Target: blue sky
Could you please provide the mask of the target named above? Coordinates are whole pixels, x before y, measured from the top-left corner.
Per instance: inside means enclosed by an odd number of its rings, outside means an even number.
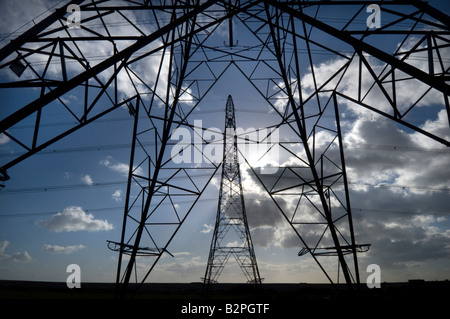
[[[107,249],[106,240],[120,240],[132,126],[133,121],[127,110],[120,108],[115,111],[13,167],[7,173],[12,177],[0,193],[0,279],[66,281],[66,266],[73,263],[80,265],[82,281],[115,281],[117,254]],[[414,278],[447,280],[450,270],[450,237],[449,198],[450,172],[448,168],[450,154],[447,148],[417,133],[386,120],[348,102],[342,102],[342,123],[356,234],[358,241],[373,244],[369,252],[359,256],[361,276],[365,280],[367,264],[380,264],[383,281],[403,281]],[[311,258],[296,256],[301,246],[280,216],[268,214],[275,208],[262,197],[262,190],[243,165],[243,183],[250,225],[261,275],[268,282],[327,282],[325,278]],[[164,255],[149,278],[150,282],[186,282],[199,281],[205,270],[217,206],[218,174],[168,249],[174,256]],[[196,119],[204,120],[204,127],[223,127],[225,102],[230,93],[233,97],[238,127],[262,127],[272,120],[263,99],[232,65],[202,103]],[[2,47],[10,38],[5,36],[27,23],[14,37],[31,25],[29,21],[57,2],[48,0],[15,2],[1,0],[0,31],[3,38]],[[450,139],[450,132],[443,105],[438,103],[441,96],[432,91],[410,118],[413,124]],[[1,118],[11,113],[14,108],[26,104],[33,95],[16,91],[0,90]],[[319,50],[314,57],[316,78],[325,79],[329,73],[342,65],[343,60]],[[45,114],[49,133],[64,129],[69,117],[54,107]],[[0,160],[7,161],[9,154],[19,151],[5,136],[0,136]],[[422,88],[406,83],[398,103],[407,105]],[[356,68],[350,67],[341,87],[349,96],[353,93]],[[251,42],[249,32],[237,23],[235,37],[241,45]],[[240,281],[236,274],[236,265],[230,264],[221,277],[221,281]],[[33,118],[20,123],[13,133],[19,136],[32,130]],[[302,71],[305,93],[312,89],[310,68],[305,64]],[[322,12],[329,19],[333,18],[339,23],[348,16],[348,12]],[[367,97],[367,102],[383,108],[383,102],[376,93]],[[447,1],[429,1],[434,6],[450,14]],[[396,46],[395,39],[388,43],[379,38],[377,45]],[[382,70],[382,63],[371,59],[374,69]],[[221,43],[228,38],[219,33],[215,41]],[[71,94],[69,103],[77,103],[76,94]],[[143,260],[137,266],[145,269],[149,264]],[[8,75],[0,73],[1,82],[7,81]],[[422,67],[424,62],[418,58],[417,66]],[[126,96],[127,88],[125,83],[122,92]]]

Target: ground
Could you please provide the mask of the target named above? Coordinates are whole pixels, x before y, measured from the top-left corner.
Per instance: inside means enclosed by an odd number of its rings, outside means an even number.
[[[202,283],[178,284],[171,283],[163,284],[145,284],[135,296],[128,295],[124,300],[115,298],[115,285],[104,283],[83,283],[79,289],[68,289],[65,283],[45,282],[0,281],[0,297],[2,309],[9,309],[24,312],[55,314],[59,316],[63,313],[55,310],[84,311],[88,314],[93,314],[98,311],[98,315],[119,314],[135,314],[159,318],[162,313],[167,314],[163,317],[169,319],[175,318],[202,317],[219,318],[223,317],[238,318],[279,318],[298,313],[298,317],[303,317],[303,314],[320,314],[333,313],[375,315],[392,314],[396,312],[400,314],[414,313],[421,309],[427,311],[427,317],[447,305],[450,294],[450,281],[429,282],[417,280],[404,283],[382,283],[380,289],[369,289],[364,285],[351,292],[343,286],[335,287],[325,284],[263,284],[260,290],[243,284],[220,284],[211,289],[207,297],[202,295]],[[200,313],[207,310],[206,306],[214,307],[215,313]],[[189,310],[191,314],[184,314],[183,311]]]

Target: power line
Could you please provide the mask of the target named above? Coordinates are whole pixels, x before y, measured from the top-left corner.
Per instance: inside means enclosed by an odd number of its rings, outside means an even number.
[[[10,37],[11,37],[21,29],[27,25],[31,23],[36,23],[35,20],[42,16],[57,6],[61,3],[65,1],[66,0],[61,0],[41,13],[39,14],[35,17],[18,28],[16,30],[9,33],[0,33],[0,36],[4,36],[4,37],[0,39],[0,43],[1,42]]]
[[[367,186],[375,188],[400,188],[406,190],[412,189],[416,190],[437,191],[450,191],[450,188],[433,188],[421,186],[411,186],[399,185],[383,183],[378,184],[364,183],[349,182],[348,183],[349,186]]]
[[[21,188],[7,189],[3,189],[0,194],[21,194],[25,193],[46,192],[72,190],[92,188],[99,187],[106,187],[124,185],[128,182],[124,181],[114,181],[112,182],[104,182],[94,183],[91,185],[81,183],[77,184],[56,185],[46,186],[27,187]],[[383,183],[374,184],[370,183],[357,182],[353,182],[349,181],[348,184],[350,187],[355,186],[366,186],[374,188],[397,188],[405,190],[419,190],[443,192],[450,191],[450,188],[434,188],[422,186],[415,186],[399,185]],[[188,179],[190,178],[186,176],[176,176],[171,179],[173,180]],[[203,174],[191,175],[190,177],[206,177],[211,175],[204,173]],[[296,177],[285,177],[285,179],[296,179]],[[336,184],[341,184],[344,182],[337,181]]]
[[[73,190],[87,188],[96,187],[100,187],[117,186],[122,185],[128,183],[125,181],[118,181],[114,182],[110,182],[94,183],[92,185],[82,184],[59,185],[49,186],[44,186],[30,187],[10,189],[3,189],[0,194],[21,194],[25,193],[46,192],[56,191]]]
[[[37,216],[54,215],[62,212],[60,211],[48,211],[48,212],[28,213],[18,213],[0,214],[0,218],[4,218],[23,217],[32,217]],[[117,210],[122,210],[125,208],[121,206],[115,206],[117,207],[98,208],[84,209],[85,213],[94,212],[106,211]]]
[[[359,143],[355,144],[344,143],[344,149],[351,150],[363,149],[368,150],[380,151],[380,150],[396,152],[410,152],[450,154],[450,150],[446,148],[428,148],[381,144]],[[50,149],[42,150],[34,155],[43,155],[65,153],[109,150],[114,149],[126,149],[130,148],[130,143],[118,143],[114,144],[107,144],[90,146],[74,147],[70,148]],[[21,153],[5,153],[0,153],[0,158],[21,155]],[[143,142],[142,146],[150,146],[154,145],[154,142]],[[299,141],[284,141],[280,144],[296,143]]]
[[[365,208],[357,207],[351,207],[353,213],[386,213],[395,214],[418,215],[430,215],[445,216],[450,215],[450,212],[421,212],[403,211],[384,209]],[[18,213],[0,214],[0,218],[6,218],[29,217],[39,216],[54,215],[59,213],[62,211],[47,211],[49,212],[25,213]],[[122,210],[125,208],[122,206],[112,206],[114,207],[93,208],[87,209],[83,209],[86,213],[95,212],[106,212],[116,210]],[[218,198],[205,198],[203,199],[199,199],[199,202],[216,201]],[[260,200],[260,198],[250,198],[246,197],[246,200]],[[181,201],[177,204],[187,203],[191,203],[193,201]],[[172,203],[165,202],[167,203],[162,203],[159,205],[167,205]]]
[[[21,194],[25,193],[46,192],[57,191],[72,190],[92,188],[99,187],[105,187],[125,185],[128,184],[126,180],[122,181],[100,182],[91,184],[91,185],[83,183],[74,184],[43,186],[29,187],[9,189],[3,189],[0,194]],[[201,173],[203,174],[198,174],[186,176],[181,175],[172,177],[170,180],[178,180],[194,178],[205,177],[209,177],[211,174]]]
[[[352,207],[352,213],[358,212],[375,213],[384,213],[399,214],[420,215],[441,215],[445,216],[446,215],[450,216],[450,212],[420,212],[402,211],[383,209],[364,208],[356,207]]]

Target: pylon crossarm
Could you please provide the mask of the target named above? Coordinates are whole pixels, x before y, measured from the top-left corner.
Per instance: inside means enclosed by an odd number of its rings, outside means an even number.
[[[316,256],[337,256],[337,251],[336,247],[324,247],[308,248],[304,247],[299,251],[298,256],[303,256],[308,254],[312,254]],[[359,253],[364,253],[368,251],[369,251],[371,245],[369,244],[358,244],[356,245],[344,245],[340,247],[344,255],[347,255],[352,254],[354,249]]]
[[[107,240],[107,245],[110,250],[117,252],[121,252],[126,255],[131,255],[131,254],[133,250],[133,246],[129,244],[125,244],[118,242]],[[170,256],[175,257],[170,252],[164,249],[153,248],[149,247],[138,247],[137,252],[137,256],[159,256],[165,252],[169,254]]]

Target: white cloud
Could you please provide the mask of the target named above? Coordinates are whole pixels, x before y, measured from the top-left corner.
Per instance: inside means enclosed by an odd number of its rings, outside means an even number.
[[[9,241],[5,240],[5,241],[0,242],[0,254],[4,254],[5,251],[7,246],[9,245]]]
[[[129,165],[127,164],[116,161],[113,157],[109,156],[106,157],[106,158],[100,161],[100,165],[102,165],[110,169],[123,175],[127,176],[129,171]],[[141,167],[135,167],[134,169],[134,173],[138,175],[143,175],[144,171]]]
[[[82,174],[81,180],[84,184],[90,186],[94,184],[94,182],[91,176],[87,174],[83,175]]]
[[[142,81],[124,68],[117,73],[117,86],[120,99],[133,96],[137,93],[149,93],[148,86],[156,91],[162,101],[165,101],[171,55],[167,52],[163,55],[161,50],[132,64],[127,65],[128,69],[133,70],[141,76]],[[12,35],[12,39],[51,13],[54,9],[50,9],[56,4],[57,0],[37,0],[29,2],[25,5],[21,2],[9,0],[2,4],[3,13],[0,22],[0,29],[6,33],[14,31],[19,27],[24,26],[17,34]],[[115,42],[115,47],[109,42],[101,39],[97,41],[79,41],[76,47],[70,43],[66,43],[70,48],[86,57],[100,57],[100,59],[91,59],[90,63],[91,67],[114,54],[115,48],[119,51],[123,50],[133,44],[135,40],[121,40]],[[123,13],[126,18],[116,12],[102,17],[102,23],[108,26],[108,33],[114,36],[141,36],[140,32],[126,20],[133,21],[138,21],[143,18],[147,19],[146,13],[129,11]],[[67,36],[66,31],[73,36],[80,37],[93,35],[88,31],[82,28],[75,28],[55,33],[53,37]],[[33,54],[27,58],[30,63],[36,63],[37,72],[42,72],[47,56],[39,54]],[[72,77],[86,70],[82,63],[67,63],[66,68],[68,76]],[[46,73],[47,77],[59,78],[61,75],[60,66],[51,63]],[[162,42],[158,38],[135,54],[143,54],[162,46]],[[100,34],[107,35],[105,30],[97,27],[101,20],[95,19],[91,21],[85,21],[83,26],[96,29]],[[111,67],[98,74],[98,78],[105,82],[112,76],[115,68]],[[139,29],[148,35],[158,26],[144,23],[139,25]],[[61,97],[62,102],[77,97],[72,91]],[[87,19],[97,14],[94,12],[82,12],[82,19]],[[35,77],[29,69],[24,72],[22,78]],[[160,78],[155,89],[156,77],[159,71]],[[181,99],[190,100],[189,95],[185,94]],[[31,48],[37,48],[38,44],[30,44]],[[164,58],[160,73],[159,68],[162,58]],[[148,94],[142,94],[144,99],[148,98]],[[37,17],[41,12],[46,12],[41,16]],[[4,44],[11,39],[6,38]]]
[[[404,269],[412,265],[438,263],[450,256],[450,221],[445,217],[436,217],[431,214],[448,213],[448,185],[450,185],[450,172],[448,168],[450,153],[445,147],[420,133],[405,128],[360,106],[340,99],[341,112],[344,116],[341,121],[344,137],[347,172],[350,182],[350,199],[352,206],[367,209],[362,211],[354,209],[354,220],[357,243],[372,243],[372,249],[359,257],[363,260],[389,267]],[[246,197],[246,208],[255,246],[264,247],[300,248],[302,244],[272,201],[261,197],[265,192],[248,170],[241,170],[245,193],[258,198],[255,201]],[[449,140],[450,134],[446,110],[443,109],[434,114],[427,114],[429,120],[422,119],[414,124],[431,133]],[[397,102],[400,107],[409,107],[426,87],[416,81],[402,81],[397,88]],[[338,59],[325,62],[315,67],[315,72],[320,86],[344,62]],[[349,96],[356,97],[354,80],[357,76],[357,67],[352,64],[340,84],[340,90]],[[392,112],[380,90],[375,90],[366,97],[364,102],[387,112]],[[415,106],[423,110],[429,105],[442,105],[442,95],[431,91]],[[295,196],[273,197],[288,215],[295,208]],[[328,143],[329,135],[317,131],[315,137],[316,150],[318,154]],[[315,236],[313,227],[298,227],[300,235],[307,241]],[[302,80],[303,89],[308,93],[312,92],[313,87],[311,74],[306,74]],[[318,212],[302,206],[299,213],[305,221]],[[277,180],[282,172],[280,169],[275,175],[263,177],[270,189],[272,179]],[[369,76],[363,79],[363,93],[374,82]],[[338,158],[337,148],[330,148],[326,155],[331,158]],[[379,62],[370,60],[372,66],[377,73],[383,68]],[[282,165],[295,166],[291,157]],[[305,169],[303,178],[308,179],[309,172]],[[289,179],[278,183],[289,183]]]
[[[113,200],[117,202],[121,202],[122,200],[122,190],[116,190],[112,195]]]
[[[423,135],[416,133],[407,133],[398,128],[394,123],[385,119],[380,119],[376,122],[365,119],[359,119],[351,123],[347,123],[349,129],[344,138],[347,148],[345,152],[348,169],[348,174],[351,181],[356,182],[367,182],[372,183],[387,182],[391,184],[408,186],[411,191],[417,191],[416,188],[447,188],[450,183],[450,172],[447,168],[450,160],[450,152],[443,147],[433,144],[436,148],[431,150],[425,145]],[[438,119],[434,121],[427,121],[423,126],[438,128],[442,120]],[[447,131],[450,136],[450,129],[447,124]],[[442,127],[440,132],[445,132]]]
[[[68,179],[72,178],[73,174],[70,172],[66,172],[68,171],[64,172],[63,177],[65,180],[70,180]]]
[[[172,253],[173,256],[178,257],[184,256],[188,256],[192,254],[191,252],[187,252],[183,251],[185,252],[180,252]]]
[[[379,187],[355,187],[351,185],[351,201],[354,207],[367,208],[362,211],[355,209],[354,219],[357,242],[372,244],[371,250],[360,257],[363,262],[381,264],[384,268],[397,269],[396,280],[405,274],[399,272],[415,267],[423,272],[434,267],[439,268],[439,262],[450,257],[449,220],[444,217],[437,218],[431,214],[448,213],[448,193],[445,189],[450,185],[450,173],[448,169],[450,154],[443,146],[416,132],[410,133],[402,130],[392,122],[382,118],[372,122],[366,118],[360,118],[352,122],[344,122],[347,131],[344,138],[347,146],[345,153],[350,181],[358,183],[379,184]],[[444,117],[445,111],[440,111],[437,120],[428,120],[421,126],[426,130],[448,139],[450,132],[447,121]]]
[[[256,245],[260,247],[266,248],[272,244],[274,243],[275,233],[274,229],[272,227],[268,226],[262,226],[264,227],[259,227],[251,229],[252,242]]]
[[[236,247],[243,247],[244,245],[244,244],[242,241],[241,243],[236,240],[237,241],[229,242],[224,246],[227,247],[231,247],[229,248]]]
[[[389,101],[371,75],[363,63],[361,71],[361,88],[355,83],[359,78],[359,59],[356,57],[346,69],[345,74],[342,78],[340,74],[327,84],[325,88],[331,90],[335,89],[338,83],[337,91],[357,100],[359,87],[361,91],[362,102],[382,111],[393,114],[393,109]],[[429,86],[413,78],[412,79],[404,73],[395,69],[395,78],[403,81],[396,81],[396,95],[395,102],[398,109],[402,112],[406,111],[412,105],[417,102],[416,108],[419,108],[431,105],[444,105],[442,93],[433,89],[428,91]],[[317,85],[319,87],[330,79],[330,77],[349,60],[341,58],[336,59],[328,60],[314,66],[314,73]],[[361,106],[339,97],[338,99],[339,105],[346,104],[354,114],[362,115],[374,118],[380,117],[373,112]],[[315,85],[311,70],[301,78],[303,100],[315,91]],[[387,73],[384,69],[386,65],[382,62],[367,55],[364,55],[373,72],[378,75]],[[407,59],[406,62],[420,69],[428,69],[427,56],[423,59]],[[392,100],[392,85],[386,79],[382,85]],[[412,41],[409,46],[404,46],[402,50],[407,51],[413,46]],[[426,49],[422,54],[426,54]],[[386,78],[390,80],[390,76]]]
[[[26,250],[22,252],[17,252],[13,253],[10,257],[11,260],[15,262],[27,263],[32,261],[33,259]]]
[[[16,252],[11,255],[10,255],[5,252],[8,245],[9,245],[9,241],[5,240],[5,241],[0,242],[0,260],[9,260],[14,262],[27,263],[32,261],[33,259],[29,254],[27,251],[20,252]]]
[[[46,11],[55,4],[58,0],[40,0],[28,1],[25,6],[23,2],[19,2],[12,0],[2,0],[2,17],[0,20],[0,29],[5,33],[15,32],[18,28],[24,26],[17,32],[20,34],[37,23],[51,13],[51,10],[45,14],[38,17],[37,16]],[[15,37],[19,34],[16,34],[12,37]],[[24,23],[28,23],[25,26]]]
[[[178,255],[174,253],[175,258],[171,258],[171,257],[161,261],[152,273],[152,281],[161,282],[165,282],[170,281],[175,282],[196,281],[200,279],[199,277],[203,275],[206,267],[206,262],[199,256],[192,256],[189,254],[184,254]],[[146,262],[142,264],[137,264],[138,270],[141,265],[143,271],[147,273],[149,266]]]
[[[376,263],[382,265],[386,268],[406,268],[413,263],[425,265],[440,260],[447,260],[450,256],[450,238],[447,232],[442,232],[442,227],[448,227],[448,221],[442,220],[430,215],[422,215],[416,216],[408,214],[382,213],[377,214],[375,213],[357,214],[355,227],[357,240],[372,244],[368,253],[361,256],[370,263]]]
[[[445,147],[422,134],[404,127],[363,107],[338,98],[340,109],[348,177],[352,183],[350,187],[351,206],[373,210],[354,210],[354,226],[357,243],[372,243],[371,251],[358,257],[364,262],[379,264],[383,267],[395,267],[399,269],[399,273],[414,264],[437,269],[450,255],[450,220],[446,217],[436,217],[431,214],[450,213],[448,209],[448,186],[450,182],[450,153]],[[267,248],[300,249],[303,245],[254,176],[241,166],[246,208],[254,246]],[[442,95],[431,89],[404,119],[437,136],[450,140],[450,129]],[[427,86],[414,79],[398,81],[396,103],[401,110],[409,108],[426,90]],[[354,59],[340,83],[338,91],[357,99],[358,60]],[[314,70],[319,87],[348,60],[334,59],[315,66]],[[392,107],[376,84],[365,99],[365,103],[392,114]],[[315,144],[316,154],[320,154],[335,135],[316,127]],[[299,196],[273,196],[289,217],[295,209]],[[276,181],[281,185],[288,185],[296,179],[280,176],[284,171],[280,170],[275,174],[261,177],[269,190]],[[318,225],[303,225],[296,228],[307,243],[321,233]],[[310,219],[320,214],[310,206],[301,205],[297,213],[305,221],[316,222]],[[313,93],[314,87],[311,72],[302,77],[303,97]],[[362,91],[364,96],[375,80],[363,69]],[[380,61],[367,57],[375,73],[380,73],[384,66]],[[332,159],[339,159],[338,148],[333,146],[327,150],[326,156]],[[293,167],[298,166],[294,157],[282,158],[283,166]],[[286,103],[285,94],[279,92],[276,107],[282,110]],[[306,111],[316,108],[315,99],[311,99],[304,107]],[[307,180],[311,179],[309,169],[303,169],[300,175]],[[289,146],[299,157],[305,158],[303,151]],[[390,95],[392,90],[387,80],[383,83]],[[338,82],[332,81],[326,89],[334,89]],[[348,238],[347,232],[343,226],[339,230]],[[396,70],[396,79],[405,76]],[[417,60],[415,66],[427,69]],[[320,207],[320,203],[315,203],[313,197],[308,198]],[[409,277],[397,277],[404,281]],[[320,125],[329,119],[322,119]],[[335,190],[341,185],[335,184]],[[299,99],[296,91],[295,98]],[[308,260],[306,256],[301,260]]]
[[[437,136],[439,136],[447,140],[450,140],[450,128],[448,120],[447,111],[443,109],[437,113],[437,118],[434,120],[429,119],[420,127],[424,130]],[[416,144],[422,147],[427,148],[439,148],[446,149],[443,145],[438,142],[431,139],[418,132],[413,133],[413,137]]]
[[[450,154],[446,150],[435,152],[419,151],[421,146],[416,143],[418,134],[401,131],[397,126],[386,120],[373,122],[364,117],[351,124],[344,138],[348,147],[345,151],[347,166],[347,172],[351,182],[351,199],[352,206],[381,211],[395,211],[415,213],[421,215],[383,213],[377,220],[373,220],[375,213],[359,214],[354,218],[356,225],[357,239],[365,243],[381,244],[380,240],[389,237],[394,242],[404,242],[404,260],[408,253],[414,259],[420,257],[413,251],[407,252],[408,249],[419,249],[436,244],[446,238],[445,227],[449,227],[446,218],[437,219],[423,214],[448,213],[448,191],[444,191],[450,184],[450,173],[447,168],[450,160]],[[291,228],[287,224],[277,208],[271,200],[263,199],[251,200],[246,197],[246,208],[254,244],[261,247],[278,246],[286,248],[302,246],[300,242]],[[288,214],[293,211],[295,196],[275,197],[277,202]],[[407,150],[400,150],[377,148],[371,149],[366,147],[392,143],[402,146]],[[318,212],[303,207],[298,211],[304,221]],[[446,251],[443,247],[437,254],[424,254],[424,258],[428,256],[446,256]],[[300,233],[306,239],[313,233],[305,227]],[[248,193],[254,196],[264,194],[260,189],[256,194],[254,186]],[[243,176],[254,179],[245,183],[251,184],[256,180],[244,171]],[[359,185],[381,185],[378,187],[353,187]],[[396,256],[393,252],[389,257],[395,260]],[[275,174],[274,179],[280,178],[279,174]],[[434,227],[435,223],[439,223],[439,228]],[[405,184],[405,188],[395,186]],[[382,238],[374,237],[378,233]],[[371,228],[367,225],[376,225]]]
[[[64,208],[63,212],[58,213],[47,219],[43,220],[37,222],[37,225],[54,232],[88,231],[92,232],[97,231],[107,231],[113,229],[113,225],[105,220],[94,219],[94,216],[91,214],[87,214],[81,207],[73,206]]]
[[[207,234],[211,232],[214,228],[214,226],[205,224],[203,224],[204,229],[201,230],[201,233],[203,233]]]
[[[0,133],[0,145],[3,145],[9,143],[10,139],[9,137],[2,133]]]
[[[70,254],[80,250],[86,248],[86,246],[80,244],[80,245],[63,246],[46,244],[44,246],[44,250],[52,254]]]

